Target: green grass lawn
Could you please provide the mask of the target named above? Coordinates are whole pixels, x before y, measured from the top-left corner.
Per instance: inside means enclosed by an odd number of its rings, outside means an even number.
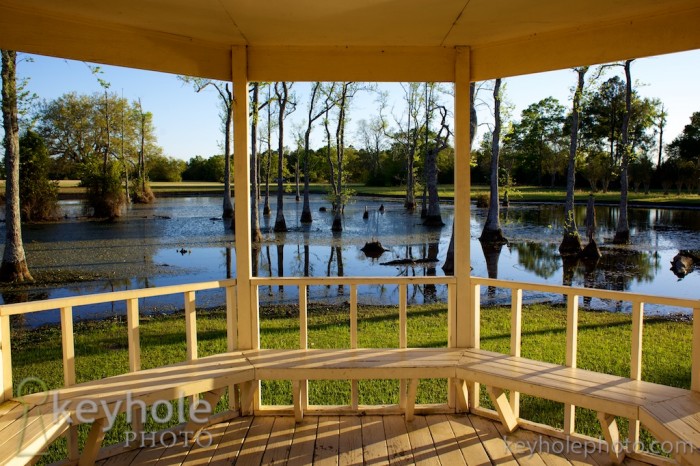
[[[621,376],[629,376],[631,320],[628,314],[582,311],[580,313],[578,367]],[[644,337],[643,380],[687,388],[690,384],[692,327],[690,323],[650,317],[645,320]],[[76,370],[78,383],[128,371],[127,335],[125,323],[120,319],[95,322],[80,322],[75,325]],[[18,327],[13,330],[13,377],[16,388],[25,377],[39,377],[49,388],[62,386],[60,331],[58,327],[47,327],[36,330],[23,330]],[[528,305],[523,310],[522,356],[557,363],[564,363],[566,309],[545,305]],[[143,319],[141,327],[142,365],[144,369],[185,360],[185,328],[182,314]],[[347,307],[330,307],[315,305],[309,307],[309,347],[314,348],[349,348],[349,311]],[[445,347],[447,339],[446,310],[443,304],[408,307],[408,345],[414,347]],[[358,312],[359,347],[398,347],[398,313],[395,307],[361,307]],[[261,343],[263,348],[294,348],[298,346],[299,319],[293,307],[275,308],[262,308],[261,325]],[[482,308],[481,348],[508,353],[510,338],[510,309],[500,308]],[[224,352],[226,348],[225,317],[221,310],[199,312],[197,323],[199,356]],[[521,417],[558,427],[563,424],[563,405],[524,395],[521,404]],[[311,381],[309,389],[310,404],[350,404],[350,383],[342,381]],[[398,381],[382,380],[360,382],[360,404],[398,403]],[[417,403],[446,403],[446,380],[421,380]],[[291,385],[287,382],[264,382],[262,397],[264,404],[292,404]],[[577,415],[577,431],[598,437],[600,432],[594,413],[579,408]],[[128,428],[123,415],[113,430],[108,432],[105,444],[122,442]],[[60,439],[51,449],[48,460],[55,461],[65,456],[65,441]],[[149,420],[147,428],[156,430],[166,427]],[[87,426],[80,426],[81,443],[87,435]],[[482,404],[490,406],[482,390]],[[624,435],[627,427],[623,421],[620,427]]]

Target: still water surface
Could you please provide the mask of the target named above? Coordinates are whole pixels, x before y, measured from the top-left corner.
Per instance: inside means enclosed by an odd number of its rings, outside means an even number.
[[[124,217],[116,222],[98,222],[75,219],[83,213],[81,201],[62,201],[61,207],[68,220],[58,223],[25,226],[25,246],[32,271],[70,270],[99,275],[102,279],[61,287],[34,290],[28,293],[2,295],[3,302],[38,299],[220,279],[236,276],[234,235],[221,218],[221,200],[217,197],[160,198],[153,206],[132,205]],[[596,266],[575,262],[563,263],[557,249],[561,238],[563,209],[560,205],[514,205],[502,210],[503,230],[510,243],[499,250],[483,250],[478,240],[487,211],[473,207],[471,221],[472,275],[541,283],[572,285],[700,299],[700,273],[696,271],[679,280],[670,269],[670,262],[680,249],[700,249],[700,216],[697,210],[663,209],[630,209],[631,246],[614,247],[606,242],[614,235],[618,210],[614,207],[597,206],[598,240],[604,256]],[[332,212],[319,212],[319,207],[329,205],[320,195],[312,199],[313,224],[305,227],[298,223],[302,205],[287,196],[284,204],[288,233],[278,234],[271,232],[275,211],[271,217],[260,216],[265,239],[255,256],[254,273],[259,276],[397,276],[444,275],[441,268],[450,238],[453,210],[451,205],[443,205],[443,220],[447,226],[441,229],[423,228],[419,214],[408,214],[400,202],[383,199],[359,198],[345,208],[344,231],[339,235],[331,234]],[[398,287],[363,286],[358,288],[361,303],[390,304],[398,302]],[[182,295],[143,299],[139,305],[145,313],[182,309]],[[409,289],[409,304],[446,299],[446,286],[428,287],[416,286]],[[263,302],[296,303],[297,287],[266,287],[259,292]],[[348,287],[311,287],[311,301],[346,302]],[[124,303],[75,308],[77,318],[94,318],[124,312]],[[509,291],[482,289],[482,305],[509,303]],[[223,292],[198,292],[197,303],[201,309],[223,304]],[[361,249],[365,242],[377,238],[388,250],[378,259],[367,258]],[[404,258],[437,260],[425,266],[388,266],[381,263]],[[27,326],[59,321],[56,310],[28,317]],[[593,300],[582,305],[598,309],[628,311],[626,304]],[[562,301],[561,296],[525,292],[525,301]],[[684,312],[688,310],[647,305],[648,314]],[[576,212],[577,225],[582,226],[586,210],[582,205]],[[370,216],[366,221],[361,218],[366,206]],[[383,203],[384,213],[377,211]],[[4,238],[4,223],[0,231]]]

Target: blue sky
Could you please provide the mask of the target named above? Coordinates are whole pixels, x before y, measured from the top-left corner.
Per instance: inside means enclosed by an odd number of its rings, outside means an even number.
[[[132,100],[141,98],[144,108],[153,113],[158,140],[166,155],[187,160],[195,155],[209,156],[221,152],[222,137],[216,93],[211,89],[198,94],[173,75],[108,66],[102,66],[102,78],[111,84],[110,90]],[[661,98],[668,110],[668,122],[664,138],[668,143],[681,131],[692,113],[700,110],[700,101],[697,88],[697,78],[700,73],[700,50],[641,59],[634,62],[632,69],[633,78],[638,84],[637,90],[643,96]],[[86,63],[32,55],[33,61],[18,63],[18,76],[30,78],[29,86],[40,98],[50,100],[68,92],[93,93],[102,90]],[[506,79],[506,98],[513,106],[512,118],[518,119],[521,111],[530,104],[552,95],[568,107],[570,103],[571,89],[575,82],[575,75],[570,69]],[[377,111],[376,96],[367,93],[357,98],[352,107],[350,133],[351,141],[356,131],[355,124],[362,119],[370,119]],[[308,84],[298,82],[295,86],[300,104],[288,128],[301,122],[306,104],[304,98]],[[401,114],[401,90],[398,85],[381,84],[380,88],[390,91],[394,114]],[[479,118],[482,123],[490,119],[488,108],[480,110]],[[291,147],[293,140],[290,133],[287,139]],[[320,130],[315,144],[320,146]]]

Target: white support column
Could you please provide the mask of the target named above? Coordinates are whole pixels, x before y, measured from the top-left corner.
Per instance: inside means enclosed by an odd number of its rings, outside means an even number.
[[[250,195],[250,165],[248,145],[249,139],[249,105],[247,55],[247,48],[243,46],[233,46],[232,51],[232,67],[234,143],[234,175],[235,235],[237,292],[238,326],[238,343],[239,349],[252,349],[257,338],[258,329],[253,327],[253,323],[258,320],[252,317],[251,280],[252,273],[251,254]]]
[[[456,322],[454,340],[457,347],[478,347],[479,325],[478,316],[471,307],[471,301],[470,296],[473,291],[470,285],[470,130],[470,49],[466,47],[457,47],[455,58],[455,97],[454,108],[455,130],[454,142],[455,146],[454,212],[455,249],[454,254],[454,274],[457,282],[456,287]]]

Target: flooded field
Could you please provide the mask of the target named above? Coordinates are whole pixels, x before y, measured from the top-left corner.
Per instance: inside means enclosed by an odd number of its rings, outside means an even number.
[[[3,303],[236,277],[234,235],[221,218],[221,200],[217,197],[160,198],[151,206],[132,205],[124,217],[114,222],[102,222],[83,219],[81,201],[62,201],[61,206],[66,219],[58,223],[27,225],[23,232],[31,272],[84,274],[89,280],[63,286],[38,288],[20,292],[2,292]],[[696,270],[680,280],[670,269],[670,260],[682,249],[700,249],[700,216],[696,210],[666,209],[630,209],[631,246],[615,247],[605,241],[613,237],[618,214],[615,207],[597,206],[598,238],[604,256],[597,265],[563,262],[557,251],[562,229],[563,208],[559,205],[514,205],[502,211],[502,225],[509,244],[497,250],[483,250],[478,240],[486,213],[485,209],[473,207],[471,221],[472,275],[539,283],[562,284],[693,298],[700,298],[700,274]],[[450,237],[453,206],[443,205],[444,229],[423,228],[419,213],[407,214],[400,202],[385,199],[357,198],[345,209],[343,233],[333,235],[330,230],[332,215],[329,204],[320,195],[312,198],[313,223],[309,226],[298,224],[302,205],[290,197],[285,198],[285,215],[289,233],[276,234],[271,231],[275,206],[271,217],[260,217],[265,240],[255,252],[254,273],[259,276],[388,276],[443,275],[442,266]],[[396,287],[359,287],[360,303],[390,304],[399,301]],[[146,312],[165,312],[182,308],[182,296],[145,299],[139,306]],[[259,292],[263,302],[296,303],[297,287],[269,287]],[[310,300],[338,302],[348,301],[346,287],[311,287]],[[409,293],[409,302],[445,300],[446,287],[415,287]],[[93,318],[123,312],[123,303],[113,305],[76,308],[78,318]],[[366,241],[379,240],[388,250],[379,259],[368,258],[361,250]],[[223,292],[197,293],[198,307],[211,307],[223,304]],[[482,304],[509,303],[507,291],[482,289]],[[58,321],[58,311],[28,317],[27,326]],[[382,263],[405,258],[433,260],[416,266],[389,266]],[[622,304],[595,300],[584,304],[594,308],[626,311]],[[562,297],[525,292],[526,301],[560,301]],[[648,306],[647,313],[675,313],[683,310]],[[577,225],[582,226],[586,209],[582,206],[576,212]],[[366,206],[370,218],[361,218]],[[321,206],[329,207],[327,212],[318,212]],[[0,232],[4,236],[4,223]]]

